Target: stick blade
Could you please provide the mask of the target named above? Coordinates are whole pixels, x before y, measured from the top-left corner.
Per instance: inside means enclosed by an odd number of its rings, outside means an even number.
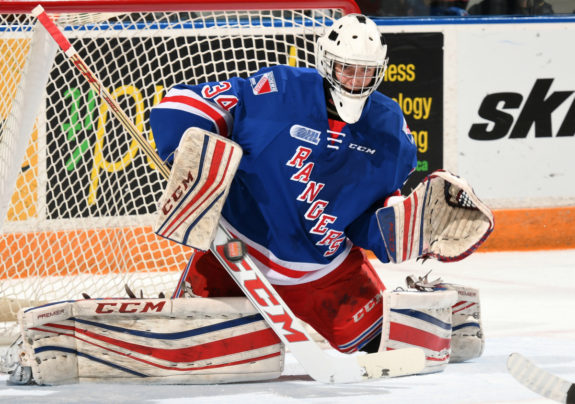
[[[572,383],[536,366],[529,360],[519,353],[513,353],[508,357],[507,364],[507,368],[510,374],[520,383],[532,391],[544,397],[557,402],[570,404],[575,403],[574,395],[575,389]]]
[[[419,348],[406,348],[402,349],[381,352],[360,356],[357,359],[361,367],[365,369],[365,378],[370,379],[375,379],[385,377],[395,377],[413,375],[422,372],[425,366],[425,355],[423,350]]]

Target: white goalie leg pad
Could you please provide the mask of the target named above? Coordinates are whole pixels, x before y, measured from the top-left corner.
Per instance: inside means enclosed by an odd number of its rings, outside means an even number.
[[[184,245],[203,250],[208,250],[214,237],[218,221],[232,181],[242,156],[242,148],[233,141],[201,129],[192,127],[183,134],[174,156],[174,162],[166,188],[159,202],[157,219],[153,231],[160,236]]]
[[[457,292],[457,300],[452,307],[452,332],[451,353],[450,362],[461,362],[481,356],[484,348],[484,335],[482,330],[481,321],[479,290],[471,287],[443,282],[441,278],[429,281],[428,277],[431,271],[422,277],[408,276],[406,280],[408,288],[410,288],[425,292],[434,291],[444,291],[448,290]]]
[[[418,347],[424,350],[426,358],[426,364],[422,373],[430,373],[442,371],[449,361],[451,350],[452,318],[451,307],[457,300],[457,293],[452,290],[429,292],[404,291],[384,292],[383,297],[384,308],[382,337],[379,351],[391,350],[412,347]]]
[[[377,210],[376,215],[380,231],[390,260],[396,263],[418,258],[434,258],[440,261],[455,261],[463,259],[477,249],[487,238],[495,226],[492,212],[476,195],[470,185],[463,179],[443,170],[438,170],[426,177],[411,194],[400,202]]]
[[[466,361],[481,356],[483,352],[485,343],[482,328],[480,307],[479,290],[474,288],[460,285],[443,283],[438,286],[442,289],[449,290],[455,290],[458,294],[458,300],[452,307],[452,320],[453,324],[452,337],[452,350],[450,362],[454,363]]]
[[[37,384],[48,385],[83,382],[166,384],[206,384],[266,380],[280,377],[284,361],[284,348],[279,339],[246,298],[197,298],[193,299],[95,299],[57,303],[21,311],[19,315],[23,343],[20,366],[32,368],[33,379]]]

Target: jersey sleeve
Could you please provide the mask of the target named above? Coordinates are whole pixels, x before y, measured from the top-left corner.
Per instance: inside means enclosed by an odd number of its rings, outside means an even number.
[[[182,84],[177,85],[170,89],[158,105],[153,108],[150,114],[150,123],[157,150],[161,158],[165,161],[171,162],[173,158],[172,154],[177,147],[185,130],[191,127],[198,127],[225,137],[231,137],[234,119],[234,111],[240,100],[243,83],[241,78],[233,78],[227,81],[206,83],[194,86]]]
[[[381,262],[389,262],[389,258],[381,235],[375,213],[376,210],[382,207],[387,198],[394,195],[399,195],[399,190],[416,167],[417,163],[417,152],[413,137],[401,113],[401,118],[398,122],[397,129],[398,150],[396,154],[396,168],[394,180],[394,188],[396,191],[387,195],[380,201],[363,213],[354,221],[349,225],[346,231],[348,238],[356,245],[373,252]]]

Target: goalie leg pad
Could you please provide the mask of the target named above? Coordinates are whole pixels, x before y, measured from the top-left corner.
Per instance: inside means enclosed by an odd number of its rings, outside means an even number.
[[[482,330],[480,309],[479,290],[465,286],[445,283],[438,286],[446,290],[455,290],[458,294],[457,302],[452,306],[452,319],[453,323],[452,338],[452,352],[450,360],[451,363],[463,362],[481,356],[484,349],[484,335]]]
[[[21,311],[19,317],[23,343],[19,366],[31,367],[34,380],[37,384],[48,385],[83,382],[167,384],[206,384],[266,380],[279,377],[283,368],[284,348],[279,339],[246,298],[192,299],[105,299],[64,302]]]
[[[457,293],[452,290],[430,292],[416,292],[406,291],[384,292],[383,296],[384,312],[383,316],[384,322],[380,347],[379,351],[390,350],[413,347],[418,347],[424,350],[426,358],[426,364],[422,373],[430,373],[442,371],[449,362],[451,351],[451,343],[452,323],[451,306],[456,302]]]

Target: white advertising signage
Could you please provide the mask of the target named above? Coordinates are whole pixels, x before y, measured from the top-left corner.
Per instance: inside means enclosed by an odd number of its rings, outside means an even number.
[[[575,54],[570,50],[575,49],[575,24],[542,24],[477,25],[458,28],[456,36],[457,58],[456,109],[457,172],[472,184],[479,195],[501,207],[530,207],[566,204],[575,202]]]

